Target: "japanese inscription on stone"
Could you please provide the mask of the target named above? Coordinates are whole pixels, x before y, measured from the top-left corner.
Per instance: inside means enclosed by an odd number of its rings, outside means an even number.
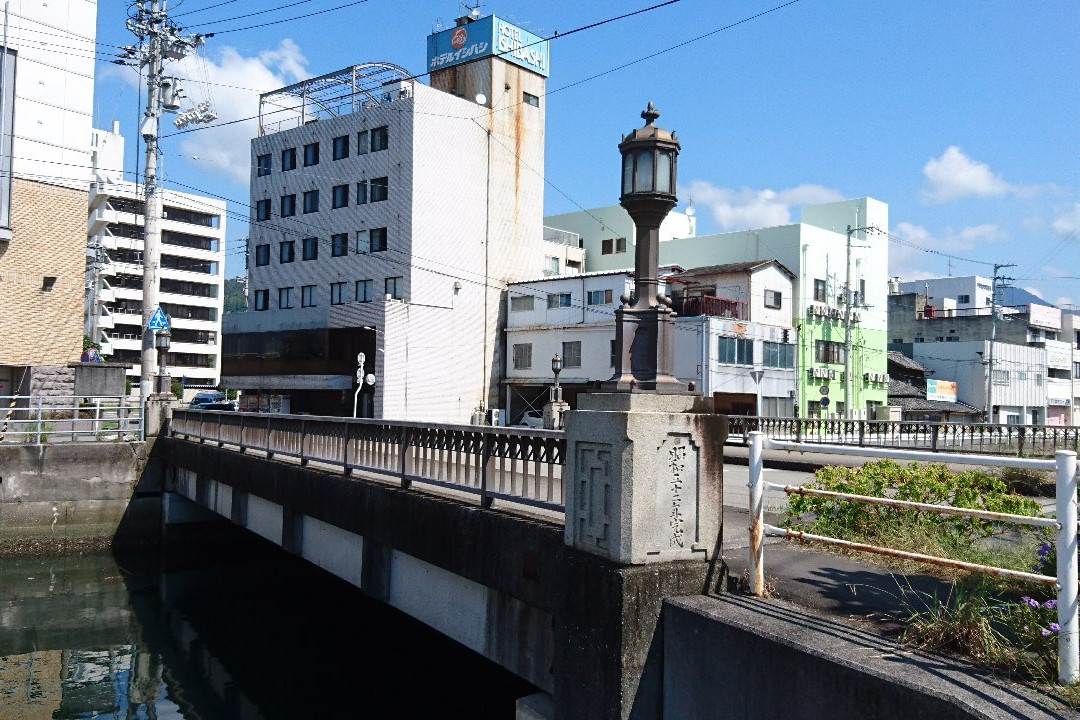
[[[674,445],[668,448],[668,461],[670,493],[669,532],[669,548],[685,548],[685,518],[683,514],[683,493],[686,471],[686,463],[687,447],[683,445]]]

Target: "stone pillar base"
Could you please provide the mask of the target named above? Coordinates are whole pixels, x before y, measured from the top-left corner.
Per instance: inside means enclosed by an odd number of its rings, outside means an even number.
[[[152,394],[146,398],[145,415],[143,419],[146,437],[152,437],[162,434],[167,434],[171,415],[172,404],[175,398],[171,393]]]
[[[543,410],[543,420],[545,429],[563,430],[565,426],[565,418],[570,409],[569,403],[559,401],[546,403]]]
[[[624,565],[711,558],[717,549],[722,515],[723,444],[727,433],[727,417],[713,414],[710,400],[698,396],[625,393],[580,394],[579,409],[567,414],[567,476],[565,542],[570,546]]]

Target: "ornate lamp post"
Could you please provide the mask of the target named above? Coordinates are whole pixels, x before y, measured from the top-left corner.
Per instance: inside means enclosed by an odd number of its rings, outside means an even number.
[[[554,385],[552,389],[550,401],[553,403],[562,403],[562,392],[559,383],[559,375],[563,368],[563,361],[560,355],[552,356],[551,366],[554,376]]]
[[[659,293],[658,271],[659,229],[664,218],[676,204],[677,157],[681,147],[674,133],[660,128],[654,124],[659,115],[652,103],[640,114],[647,124],[625,137],[619,145],[622,161],[622,184],[620,202],[636,224],[635,289],[632,297],[622,296],[622,304],[616,311],[616,371],[606,388],[617,391],[631,392],[686,393],[686,389],[674,376],[674,314],[669,298]]]

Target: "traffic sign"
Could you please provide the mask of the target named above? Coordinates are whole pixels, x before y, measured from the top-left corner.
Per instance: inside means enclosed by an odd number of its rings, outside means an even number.
[[[148,324],[147,329],[151,331],[170,331],[170,326],[167,317],[160,307],[157,307],[154,311]]]
[[[822,385],[824,386],[820,386],[819,391],[821,395],[826,396],[829,394],[829,388],[830,387]]]
[[[824,396],[819,400],[821,407],[827,407],[830,403],[828,396]]]

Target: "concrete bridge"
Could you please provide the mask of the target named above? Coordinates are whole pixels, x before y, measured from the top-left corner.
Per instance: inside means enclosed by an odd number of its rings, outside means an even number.
[[[719,513],[722,500],[721,418],[685,421],[664,414],[662,403],[646,409],[656,437],[638,440],[638,452],[606,449],[608,439],[632,436],[615,406],[595,406],[571,417],[567,433],[468,426],[437,426],[369,420],[177,411],[154,449],[166,471],[164,510],[166,526],[224,518],[347,581],[365,593],[403,611],[529,681],[538,692],[519,703],[519,718],[687,718],[723,716],[832,718],[848,716],[970,718],[1040,715],[1027,700],[940,658],[893,654],[889,641],[782,603],[716,593],[727,588]],[[662,476],[663,502],[619,514],[618,505],[629,503],[615,476],[618,467],[634,468],[638,478]],[[659,541],[650,540],[650,519],[663,518]],[[672,517],[693,512],[697,519],[677,526]],[[681,446],[698,453],[688,465]],[[664,438],[685,433],[683,446]],[[785,691],[777,693],[777,673],[783,674]]]

